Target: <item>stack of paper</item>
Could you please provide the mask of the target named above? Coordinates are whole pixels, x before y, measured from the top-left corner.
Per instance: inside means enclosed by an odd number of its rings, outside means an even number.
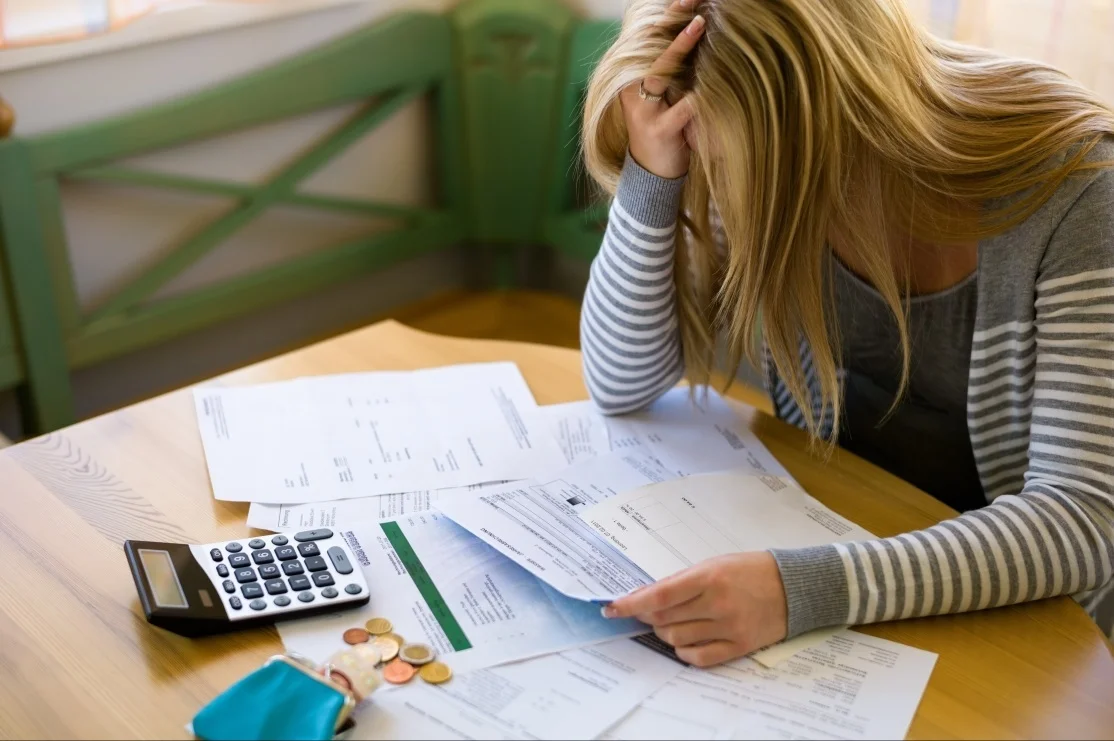
[[[648,632],[640,622],[603,619],[598,605],[715,555],[746,550],[813,545],[873,537],[807,495],[749,429],[749,410],[712,394],[695,406],[687,389],[674,389],[643,413],[606,419],[588,402],[538,407],[516,366],[499,362],[411,372],[352,374],[241,388],[204,388],[196,392],[197,414],[216,498],[250,502],[248,525],[269,530],[335,529],[347,540],[366,574],[372,597],[367,608],[280,624],[286,648],[321,661],[342,647],[342,631],[378,615],[389,615],[406,639],[430,644],[457,677],[447,685],[390,687],[376,693],[357,714],[356,738],[754,738],[771,736],[868,738],[904,735],[932,669],[934,655],[844,630],[817,632],[712,670],[699,671],[627,639]]]

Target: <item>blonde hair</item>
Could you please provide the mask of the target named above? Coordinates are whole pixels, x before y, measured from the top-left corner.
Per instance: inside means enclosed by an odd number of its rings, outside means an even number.
[[[1103,135],[1114,133],[1114,113],[1095,96],[1051,67],[942,41],[919,28],[901,0],[702,0],[697,8],[707,21],[705,36],[681,69],[672,70],[669,96],[688,95],[695,111],[694,152],[682,199],[675,271],[686,374],[694,388],[711,383],[717,334],[726,338],[730,369],[757,359],[759,326],[774,366],[801,410],[814,443],[821,438],[821,409],[832,412],[831,445],[838,435],[841,403],[837,371],[840,361],[826,251],[832,239],[854,244],[862,269],[897,318],[904,363],[899,398],[907,385],[910,346],[907,329],[908,270],[895,266],[894,239],[961,243],[1002,233],[1032,215],[1074,171],[1099,166],[1086,158]],[[618,98],[621,89],[640,80],[693,15],[667,9],[668,0],[630,0],[619,37],[596,68],[587,93],[582,143],[587,172],[613,196],[629,143]],[[798,353],[803,340],[810,348],[822,405],[814,409]],[[711,203],[721,215],[726,254],[718,255],[709,216]]]

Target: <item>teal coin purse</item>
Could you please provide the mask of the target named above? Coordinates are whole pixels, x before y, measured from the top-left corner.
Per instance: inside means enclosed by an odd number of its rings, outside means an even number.
[[[260,668],[241,679],[203,708],[192,720],[192,734],[205,741],[327,741],[351,727],[349,717],[356,704],[355,698],[314,671],[286,656],[274,656]]]

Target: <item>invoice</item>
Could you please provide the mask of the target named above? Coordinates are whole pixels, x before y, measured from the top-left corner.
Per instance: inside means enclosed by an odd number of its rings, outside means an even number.
[[[362,625],[373,616],[389,616],[396,631],[411,641],[431,644],[445,662],[458,671],[484,667],[646,632],[647,627],[633,620],[611,621],[602,617],[597,606],[564,597],[437,512],[427,512],[387,522],[364,525],[341,531],[368,579],[371,601],[365,608],[283,623],[278,628],[286,648],[320,662],[343,647],[343,630]]]
[[[555,470],[567,460],[537,410],[536,404],[518,368],[509,362],[458,366],[408,372],[385,372],[304,378],[286,382],[234,388],[205,387],[195,390],[195,404],[214,494],[220,500],[274,503],[305,503],[525,478],[541,470]]]

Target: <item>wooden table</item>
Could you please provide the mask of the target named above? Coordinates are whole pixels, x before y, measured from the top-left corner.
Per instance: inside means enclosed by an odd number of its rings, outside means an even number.
[[[0,452],[0,733],[0,737],[181,737],[191,716],[218,692],[282,648],[273,628],[201,640],[187,640],[146,625],[120,545],[127,538],[208,542],[243,536],[247,506],[213,500],[189,391],[177,391]],[[870,627],[867,632],[939,653],[940,658],[911,731],[911,738],[1010,737],[1114,737],[1114,658],[1109,644],[1074,602],[1062,599],[975,614]],[[223,376],[218,382],[232,384],[269,381],[313,374],[413,368],[496,360],[516,361],[541,405],[585,398],[577,352],[542,346],[442,338],[386,322]],[[923,527],[951,514],[947,508],[896,479],[848,455],[824,466],[807,456],[802,433],[756,413],[753,428],[805,488],[834,509],[876,533],[888,535]]]

